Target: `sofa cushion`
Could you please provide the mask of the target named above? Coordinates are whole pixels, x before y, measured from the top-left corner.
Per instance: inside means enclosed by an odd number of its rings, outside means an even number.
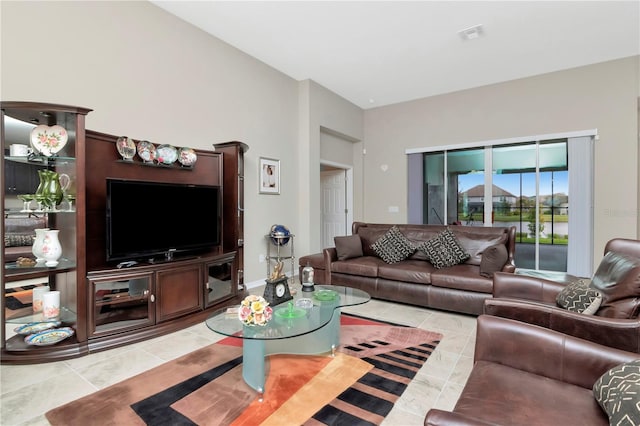
[[[446,268],[434,270],[430,276],[432,286],[437,287],[461,290],[478,293],[493,294],[493,280],[479,275],[478,270],[478,266],[463,263]]]
[[[389,264],[398,262],[405,259],[416,250],[415,246],[404,236],[397,226],[394,225],[381,237],[371,246],[377,255]]]
[[[600,308],[596,314],[598,316],[617,318],[631,318],[637,315],[637,302],[635,302],[640,296],[640,259],[613,252],[608,252],[603,258],[591,281],[590,287],[596,289],[602,294],[603,300]]]
[[[335,261],[331,263],[331,272],[353,275],[359,275],[365,277],[372,277],[374,278],[378,276],[378,268],[386,264],[382,259],[372,256],[364,256],[362,257],[354,258],[342,261]]]
[[[592,390],[497,363],[480,360],[476,362],[466,383],[464,389],[455,406],[454,411],[493,425],[575,425],[579,424],[600,425],[608,425],[606,416],[596,402]]]
[[[417,249],[426,253],[431,263],[438,269],[449,267],[463,262],[469,258],[469,254],[463,248],[452,231],[447,228],[431,239],[419,245]]]
[[[429,284],[431,280],[431,273],[436,269],[428,262],[418,260],[409,260],[409,259],[393,264],[385,264],[378,267],[378,277],[381,278],[396,281],[424,284]]]
[[[465,262],[476,265],[480,265],[486,250],[492,246],[500,244],[506,247],[508,239],[508,228],[481,228],[476,232],[471,232],[461,231],[460,228],[454,227],[453,231],[465,251],[471,256]]]
[[[586,315],[593,315],[598,309],[602,302],[602,295],[596,290],[589,287],[589,283],[582,280],[577,280],[577,281],[570,283],[561,290],[556,299],[558,306],[573,312],[582,313]]]
[[[484,249],[481,257],[480,266],[480,275],[488,278],[492,278],[495,272],[501,271],[508,259],[508,252],[504,243],[498,243]]]
[[[611,425],[640,425],[640,359],[638,359],[612,368],[603,374],[595,383],[593,387],[593,393],[595,398],[598,403],[607,414]]]
[[[4,239],[4,243],[5,247],[13,247],[32,246],[35,238],[35,233],[5,233]]]
[[[334,237],[335,248],[336,248],[338,260],[346,260],[352,258],[359,257],[363,256],[362,244],[361,241],[360,236],[356,234],[356,235]]]

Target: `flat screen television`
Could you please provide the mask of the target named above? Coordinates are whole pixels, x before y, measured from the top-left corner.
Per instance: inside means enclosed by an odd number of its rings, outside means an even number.
[[[175,254],[203,251],[220,245],[221,221],[221,195],[220,188],[216,186],[181,184],[113,179],[107,179],[106,229],[107,233],[107,261],[117,261],[153,258],[160,255],[165,256],[169,253]]]

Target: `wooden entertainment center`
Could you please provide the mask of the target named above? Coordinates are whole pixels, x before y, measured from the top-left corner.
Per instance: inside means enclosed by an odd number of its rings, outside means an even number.
[[[43,167],[70,176],[72,183],[68,191],[76,191],[75,209],[57,209],[32,215],[46,215],[49,228],[60,230],[63,258],[58,267],[20,267],[4,261],[1,320],[2,363],[35,363],[62,360],[143,340],[180,329],[202,321],[215,309],[239,302],[245,294],[242,275],[243,217],[243,156],[248,147],[239,141],[215,145],[213,150],[194,150],[198,160],[190,167],[182,167],[179,163],[163,164],[145,162],[137,156],[129,161],[123,159],[116,148],[116,136],[84,129],[84,119],[89,109],[59,105],[2,101],[2,146],[5,164],[14,162],[23,166]],[[221,244],[191,253],[176,254],[174,258],[159,256],[135,260],[139,263],[129,267],[118,267],[117,262],[107,262],[107,220],[107,179],[120,179],[164,183],[213,186],[221,188]],[[26,309],[11,311],[9,302],[14,288],[27,289],[39,280],[61,292],[61,326],[72,327],[74,335],[53,345],[37,346],[25,344],[23,335],[11,333],[12,329],[26,323],[42,321],[42,314]],[[17,136],[8,127],[15,125],[8,117],[36,125],[60,125],[68,131],[69,139],[64,148],[54,156],[12,157],[8,149],[11,144],[29,144],[29,128]],[[129,232],[133,240],[163,230],[145,228],[145,218],[132,214]],[[31,214],[16,209],[3,181],[3,216]],[[207,205],[206,200],[166,200],[188,204],[194,209]],[[174,223],[167,217],[167,226],[183,226],[185,232],[199,232],[187,223]],[[206,207],[199,213],[217,220],[216,212],[207,211]]]

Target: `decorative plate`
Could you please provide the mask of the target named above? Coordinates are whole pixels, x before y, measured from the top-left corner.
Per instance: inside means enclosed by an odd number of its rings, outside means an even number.
[[[173,163],[177,160],[178,156],[178,151],[173,145],[164,144],[157,147],[156,152],[156,158],[158,163],[162,164],[169,165]]]
[[[339,294],[335,291],[331,290],[320,290],[315,292],[314,297],[319,300],[322,301],[332,301],[336,299],[338,295]]]
[[[136,152],[136,146],[133,140],[126,136],[120,136],[116,141],[116,145],[118,152],[122,157],[126,161],[131,161],[134,156]]]
[[[144,140],[137,143],[137,152],[139,157],[143,159],[144,162],[153,162],[156,157],[156,148],[154,144],[150,142]]]
[[[192,167],[197,160],[197,156],[195,152],[192,148],[183,147],[180,148],[178,160],[183,166],[188,167]]]
[[[68,140],[68,133],[62,126],[56,125],[52,126],[42,125],[37,125],[31,132],[31,144],[34,149],[35,150],[46,156],[52,156],[61,150],[66,144]]]
[[[27,336],[24,340],[26,344],[40,346],[45,346],[54,344],[66,339],[74,334],[74,330],[68,326],[63,328],[46,330],[38,333]]]
[[[45,330],[59,326],[62,323],[59,321],[46,321],[42,322],[34,322],[23,325],[14,329],[14,332],[20,335],[28,335],[36,333]]]

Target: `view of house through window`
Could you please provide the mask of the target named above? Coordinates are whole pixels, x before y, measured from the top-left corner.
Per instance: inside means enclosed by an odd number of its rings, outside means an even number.
[[[445,223],[472,226],[515,226],[517,235],[516,242],[516,264],[518,268],[540,269],[552,271],[567,271],[567,247],[569,239],[568,213],[569,207],[568,163],[567,139],[424,153],[424,184],[423,209],[424,223],[439,224]],[[487,175],[486,170],[493,171]]]

